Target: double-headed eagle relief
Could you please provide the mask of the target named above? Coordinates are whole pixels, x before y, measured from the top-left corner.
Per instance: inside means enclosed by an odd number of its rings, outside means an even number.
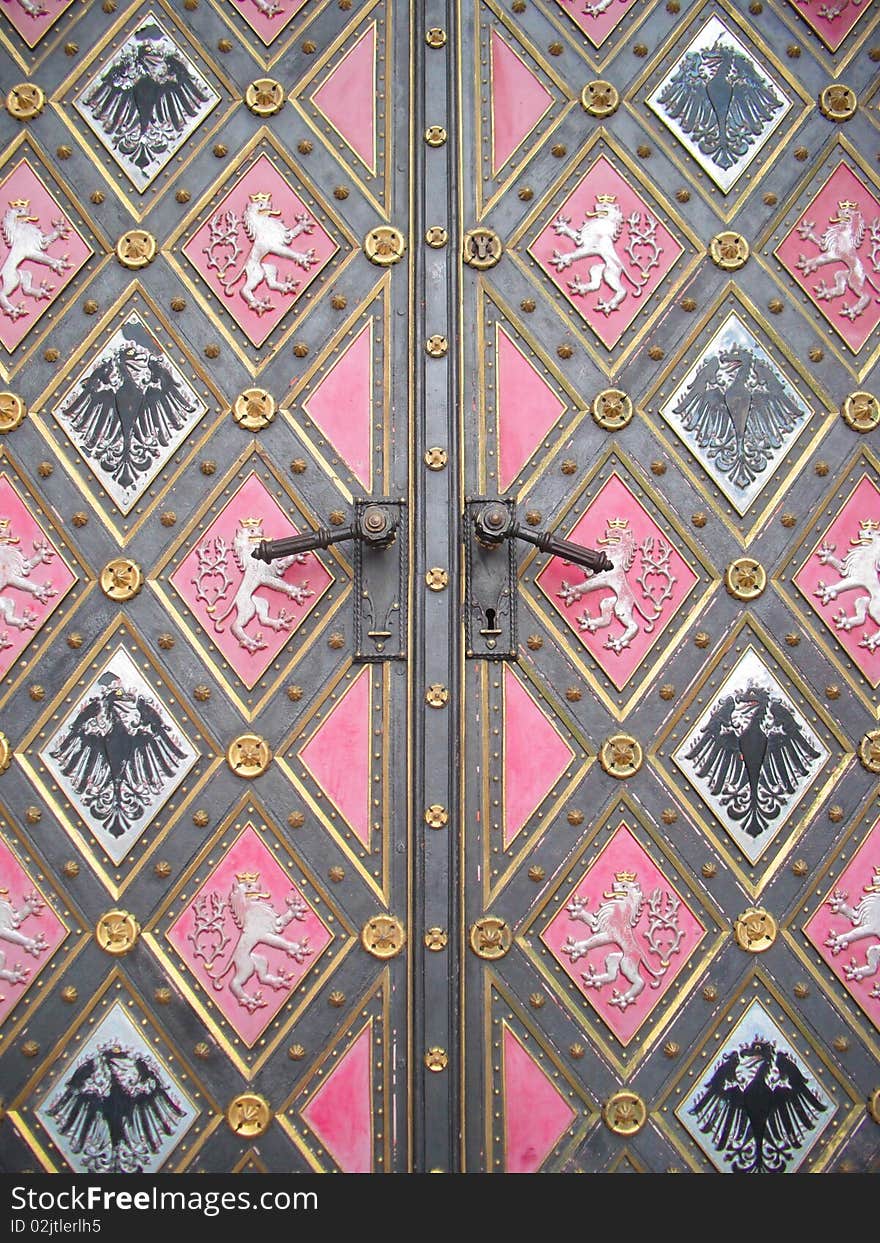
[[[217,104],[221,97],[151,13],[124,43],[108,63],[80,93],[75,102],[76,109],[137,190],[144,191]]]
[[[756,998],[733,1029],[707,1072],[676,1109],[677,1117],[720,1172],[749,1174],[797,1172],[836,1114],[837,1106],[763,1005]]]
[[[725,193],[760,151],[793,105],[759,60],[716,16],[710,19],[647,100],[648,105]]]
[[[53,412],[99,481],[124,513],[129,511],[176,449],[208,408],[137,314],[132,314],[84,370]]]

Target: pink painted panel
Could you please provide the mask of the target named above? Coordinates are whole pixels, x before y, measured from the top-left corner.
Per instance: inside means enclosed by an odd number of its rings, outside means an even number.
[[[537,583],[559,615],[616,686],[621,689],[649,655],[698,579],[676,549],[670,537],[658,526],[618,475],[611,475],[566,538],[587,546],[605,550],[616,569],[593,575],[554,557],[537,577]],[[623,620],[614,613],[616,606],[626,615]]]
[[[509,668],[504,666],[504,845],[506,849],[573,759],[573,752]]]
[[[576,1112],[544,1071],[505,1024],[503,1035],[504,1112],[505,1128],[505,1172],[510,1173],[535,1173],[575,1119]]]
[[[630,1042],[685,967],[705,935],[704,927],[646,852],[623,821],[593,864],[589,867],[564,904],[540,935],[542,940],[581,993],[625,1046]],[[621,973],[611,980],[621,950],[635,967],[632,982]],[[607,930],[595,932],[586,915],[597,916]]]
[[[77,579],[64,560],[58,544],[52,541],[30,512],[8,476],[2,475],[0,479],[0,572],[2,579],[0,590],[0,677],[6,673],[56,610]]]
[[[496,334],[497,419],[499,448],[499,487],[502,492],[507,489],[557,421],[567,408],[534,365],[520,350],[504,330],[499,327]]]
[[[373,408],[372,398],[373,380],[371,323],[367,323],[339,357],[303,404],[303,408],[366,489],[371,487],[371,464]]]
[[[599,157],[562,205],[546,223],[528,250],[546,275],[609,350],[614,347],[683,253],[682,247],[645,202],[603,155]],[[614,251],[613,262],[599,254],[609,249]]]
[[[370,1173],[373,1167],[372,1150],[373,1127],[371,1089],[371,1025],[367,1024],[302,1110],[302,1116],[329,1152],[344,1173]]]
[[[239,11],[264,44],[270,45],[288,25],[295,15],[304,7],[308,0],[229,0],[233,7]]]
[[[6,939],[0,940],[1,964],[4,973],[0,981],[0,1026],[4,1022],[41,970],[68,935],[67,930],[46,900],[45,894],[36,886],[6,843],[0,840],[0,922],[5,928],[17,929],[18,943]]]
[[[492,172],[495,176],[538,123],[553,102],[552,94],[494,29],[491,35]]]
[[[312,102],[336,129],[344,140],[371,171],[375,172],[376,152],[376,79],[375,68],[376,46],[376,28],[374,24],[364,32],[357,42],[332,71],[312,97]]]
[[[243,174],[182,249],[187,259],[255,346],[261,345],[337,252],[338,247],[265,153]],[[251,257],[254,249],[253,233],[259,245],[270,244],[271,254],[265,255],[268,267]]]
[[[810,24],[831,51],[837,51],[843,41],[862,16],[868,14],[872,7],[872,0],[837,0],[837,3],[829,3],[829,0],[787,0],[792,8]]]
[[[805,929],[806,935],[829,968],[865,1013],[876,1029],[880,1030],[880,820],[878,820]]]
[[[284,558],[259,571],[261,579],[245,578],[255,572],[250,552],[262,538],[275,539],[296,533],[298,529],[280,507],[258,475],[252,472],[195,543],[170,580],[203,628],[248,688],[254,686],[334,580],[316,554],[306,554],[300,559]]]
[[[596,47],[601,46],[637,1],[633,0],[578,0],[554,0],[560,9],[576,24]]]
[[[795,584],[848,657],[874,687],[880,684],[880,621],[875,603],[871,619],[870,601],[877,601],[880,576],[880,490],[870,478],[864,475],[793,579]]]
[[[333,936],[249,822],[206,880],[187,903],[166,936],[213,1003],[220,1009],[247,1047],[251,1048],[317,961]],[[286,922],[279,933],[275,931],[278,915]]]
[[[26,160],[22,159],[0,182],[2,225],[0,232],[0,263],[3,269],[3,289],[0,293],[0,341],[8,352],[14,351],[47,310],[58,301],[62,293],[94,252],[78,232],[67,214]]]
[[[880,266],[872,262],[872,246],[869,226],[880,217],[880,199],[845,162],[841,161],[774,252],[787,272],[853,352],[857,353],[880,322],[880,298],[876,297],[880,281]],[[868,276],[849,275],[857,264]],[[835,252],[847,255],[847,259],[829,258]]]
[[[370,844],[370,672],[367,666],[331,710],[310,740],[299,752],[300,758],[366,848]]]
[[[72,0],[32,0],[27,6],[20,0],[2,0],[0,10],[5,18],[16,30],[29,47],[33,48],[66,10],[70,7]]]

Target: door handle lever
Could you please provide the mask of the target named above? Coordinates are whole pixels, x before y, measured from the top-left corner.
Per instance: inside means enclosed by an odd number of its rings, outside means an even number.
[[[518,524],[509,508],[499,503],[489,502],[476,511],[474,521],[478,540],[485,545],[496,546],[506,539],[517,539],[535,546],[541,551],[581,566],[594,573],[611,570],[614,565],[603,551],[591,549],[559,537],[548,531],[534,531],[524,528]]]
[[[253,558],[269,563],[274,560],[327,548],[338,543],[357,540],[375,549],[385,549],[395,541],[399,522],[399,512],[385,505],[371,504],[359,509],[356,521],[348,526],[332,531],[327,527],[275,540],[261,540],[251,554]]]

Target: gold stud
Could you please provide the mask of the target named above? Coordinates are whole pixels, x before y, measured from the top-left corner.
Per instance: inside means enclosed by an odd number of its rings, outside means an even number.
[[[863,434],[875,430],[880,423],[880,400],[873,394],[861,391],[857,391],[848,396],[841,407],[840,413],[845,423],[852,429]]]
[[[427,128],[424,135],[424,139],[427,144],[432,147],[439,147],[446,143],[448,135],[446,130],[442,125],[434,124]]]
[[[18,428],[24,420],[27,414],[27,407],[24,401],[18,394],[8,391],[0,391],[0,434],[6,434]]]
[[[431,927],[424,933],[424,943],[426,948],[432,952],[440,952],[448,945],[448,934],[445,929],[438,927]]]
[[[832,83],[821,90],[818,100],[820,110],[823,116],[837,123],[841,123],[847,121],[853,117],[857,110],[858,102],[855,91],[847,85],[842,83]]]
[[[248,780],[253,779],[263,774],[269,767],[272,757],[272,752],[266,740],[261,735],[246,733],[233,739],[228,746],[226,753],[227,764],[235,775]]]
[[[443,447],[432,447],[426,451],[424,457],[425,464],[431,471],[439,471],[445,468],[448,462],[448,453]]]
[[[287,822],[290,828],[295,829],[300,829],[305,823],[305,816],[303,812],[297,810],[290,813],[287,818]]]
[[[284,107],[284,89],[278,81],[270,78],[260,78],[250,83],[247,87],[245,93],[245,102],[250,111],[260,117],[267,117],[275,115]]]
[[[448,353],[448,341],[446,337],[441,334],[433,334],[427,339],[425,347],[428,355],[434,358],[442,358]]]
[[[275,398],[264,388],[251,388],[245,390],[236,398],[232,408],[233,419],[237,425],[251,432],[258,432],[270,424],[274,419],[277,409]]]
[[[134,915],[124,910],[114,909],[105,913],[98,919],[95,930],[95,936],[98,944],[102,950],[112,956],[121,956],[127,954],[135,945],[140,935],[140,926]]]
[[[439,592],[443,590],[447,587],[449,580],[448,572],[444,569],[439,567],[434,567],[427,571],[425,577],[426,584],[429,589],[434,592]]]
[[[534,883],[539,883],[545,879],[546,875],[545,869],[540,865],[531,865],[528,870],[528,878]]]
[[[443,708],[448,703],[450,696],[449,689],[441,684],[432,684],[425,690],[425,700],[428,705],[436,709]]]
[[[389,225],[381,225],[372,229],[365,237],[363,245],[364,252],[369,261],[378,266],[392,266],[401,260],[406,250],[406,239],[401,230]]]
[[[732,231],[723,231],[712,238],[709,245],[709,253],[714,265],[725,271],[734,271],[742,268],[748,260],[750,252],[748,243],[743,235]]]
[[[41,87],[33,83],[20,83],[13,86],[9,91],[6,97],[6,109],[16,120],[25,121],[32,119],[41,113],[45,105],[45,93]]]
[[[485,916],[476,920],[470,928],[469,941],[472,951],[480,958],[486,960],[496,960],[505,956],[510,950],[512,943],[512,932],[506,921],[496,916]]]
[[[12,749],[8,739],[4,733],[0,732],[0,773],[7,771],[10,766],[12,759]]]
[[[448,243],[448,231],[442,226],[436,225],[428,228],[425,234],[425,240],[427,244],[433,248],[442,248]]]
[[[466,232],[462,242],[462,254],[463,260],[467,265],[479,270],[487,270],[497,265],[503,255],[503,244],[498,234],[493,230],[485,226],[479,226]]]
[[[766,588],[767,579],[766,572],[761,564],[751,557],[740,557],[730,563],[725,572],[725,586],[730,595],[741,601],[749,601],[758,598]]]
[[[644,754],[641,744],[630,734],[620,733],[611,736],[603,742],[599,754],[600,765],[607,774],[617,779],[624,779],[636,774],[642,766]]]
[[[619,92],[609,81],[598,79],[587,83],[581,93],[581,103],[584,110],[593,117],[603,118],[613,114],[618,109],[620,100]]]
[[[65,985],[61,991],[61,999],[67,1004],[72,1004],[76,1002],[78,998],[78,991],[76,987],[72,985]]]
[[[123,234],[117,242],[115,250],[118,261],[125,268],[131,270],[139,270],[149,265],[155,257],[158,249],[156,239],[152,234],[142,229],[132,229]]]
[[[251,1139],[263,1135],[268,1128],[272,1118],[272,1110],[264,1097],[252,1092],[244,1092],[233,1098],[226,1110],[226,1121],[233,1133],[243,1138]]]
[[[116,602],[125,602],[135,597],[142,589],[144,577],[141,567],[130,558],[118,557],[107,563],[100,573],[100,586],[105,595]]]
[[[446,1069],[449,1060],[447,1052],[442,1048],[437,1045],[428,1049],[424,1057],[424,1063],[428,1070],[434,1073],[438,1073]]]
[[[425,40],[429,47],[435,49],[439,49],[445,46],[447,42],[447,33],[442,27],[430,27],[426,33]]]
[[[634,413],[632,400],[625,391],[615,388],[610,388],[601,391],[594,398],[591,410],[594,421],[605,430],[617,431],[625,427],[631,422]]]
[[[613,1094],[602,1106],[602,1118],[608,1129],[614,1134],[627,1137],[634,1136],[643,1128],[647,1120],[647,1108],[642,1098],[630,1089],[621,1089]]]
[[[360,938],[363,948],[374,957],[384,960],[395,957],[403,948],[406,942],[406,934],[402,922],[393,915],[380,914],[369,919],[362,929]]]
[[[424,815],[425,822],[431,829],[440,829],[446,826],[449,820],[449,813],[441,804],[433,804],[426,808]]]
[[[777,923],[772,914],[762,908],[750,907],[734,921],[734,937],[740,948],[750,953],[762,953],[769,949],[775,942],[778,930]]]
[[[290,1046],[288,1050],[288,1056],[290,1060],[297,1061],[304,1059],[306,1055],[306,1050],[303,1045],[298,1043]]]
[[[76,878],[79,874],[80,868],[79,863],[75,860],[67,860],[62,866],[62,872],[64,876],[70,879]]]
[[[207,826],[209,822],[209,815],[206,809],[197,809],[193,814],[192,820],[196,827],[203,828]]]

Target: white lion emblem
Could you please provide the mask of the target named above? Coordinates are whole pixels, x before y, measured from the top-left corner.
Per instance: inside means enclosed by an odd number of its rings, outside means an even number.
[[[27,936],[18,929],[31,915],[39,917],[45,904],[35,890],[23,897],[21,906],[16,909],[9,899],[9,889],[0,888],[0,941],[4,941],[20,947],[25,954],[37,958],[48,949],[44,934],[40,932],[34,936]],[[30,976],[30,969],[18,963],[6,967],[6,950],[0,949],[0,978],[12,984],[26,984]]]
[[[229,630],[241,646],[251,653],[266,648],[267,644],[261,632],[249,636],[245,629],[255,616],[264,625],[275,631],[290,630],[294,617],[281,608],[275,618],[270,614],[268,601],[255,593],[261,587],[282,593],[301,606],[313,595],[307,580],[301,585],[286,582],[282,576],[293,563],[304,564],[307,553],[274,560],[270,565],[254,558],[251,552],[264,537],[262,519],[248,518],[240,520],[234,539],[232,554],[242,577],[233,599],[224,613],[215,616],[218,602],[226,596],[232,584],[228,571],[228,547],[222,538],[208,539],[197,549],[198,571],[192,581],[197,589],[196,598],[207,602],[207,611],[212,616],[215,630],[222,634],[225,620],[234,612],[235,618]],[[213,589],[209,595],[205,589],[211,580],[220,577],[221,589]]]
[[[849,631],[858,626],[865,625],[868,617],[879,627],[872,635],[862,635],[858,645],[874,652],[880,645],[880,523],[867,519],[860,522],[859,536],[850,540],[851,549],[842,560],[834,556],[836,544],[823,543],[816,553],[822,565],[831,565],[841,577],[838,583],[829,585],[820,580],[814,594],[825,604],[831,604],[843,591],[862,590],[865,594],[856,597],[851,617],[842,607],[832,619],[837,630]]]
[[[58,257],[47,254],[48,248],[57,240],[67,238],[71,226],[63,219],[52,221],[52,232],[44,234],[41,230],[38,218],[29,214],[30,206],[29,200],[16,200],[10,202],[2,222],[2,235],[9,252],[0,271],[0,309],[14,321],[28,312],[23,305],[14,303],[9,298],[19,290],[36,300],[50,299],[55,287],[42,281],[36,286],[30,272],[21,269],[21,264],[27,261],[47,266],[56,274],[62,274],[71,268],[68,254]]]
[[[580,630],[592,633],[611,625],[613,616],[623,625],[623,633],[617,636],[608,636],[604,646],[618,654],[629,645],[641,628],[635,616],[637,611],[642,618],[646,632],[650,633],[661,614],[663,602],[670,597],[676,580],[669,567],[671,548],[662,538],[658,538],[656,559],[653,537],[647,536],[639,546],[627,519],[612,519],[607,523],[605,536],[597,541],[605,548],[614,568],[596,573],[585,571],[586,581],[573,585],[563,580],[559,596],[567,608],[588,593],[604,590],[611,592],[600,601],[600,617],[593,617],[586,609],[577,620]],[[637,598],[627,576],[634,563],[637,549],[641,558],[641,572],[637,580],[642,589],[642,597],[651,603],[650,613]],[[662,589],[648,587],[648,578],[658,575],[662,580]]]
[[[31,570],[41,564],[50,564],[55,554],[53,549],[43,540],[33,540],[34,555],[27,559],[17,547],[19,540],[13,535],[9,518],[0,518],[0,593],[10,587],[34,596],[41,604],[58,594],[51,581],[37,582],[29,578]],[[5,595],[0,595],[0,614],[7,625],[12,626],[20,630],[36,629],[37,615],[25,607],[20,615],[16,613],[14,599]],[[0,649],[12,646],[6,631],[0,631]]]
[[[242,1007],[251,1013],[267,1004],[260,990],[248,994],[244,987],[255,973],[260,983],[275,989],[290,989],[295,982],[295,975],[283,970],[270,971],[268,959],[255,951],[261,945],[281,950],[301,965],[313,952],[306,935],[299,941],[288,940],[280,934],[291,922],[305,920],[309,907],[297,893],[291,892],[286,899],[287,910],[279,915],[271,904],[271,894],[261,889],[259,872],[243,872],[236,875],[227,899],[212,891],[198,899],[193,906],[195,925],[188,937],[195,949],[195,957],[203,959],[215,990],[221,990],[228,972],[234,971],[228,987]],[[225,917],[228,910],[239,935],[224,964],[218,967],[217,961],[232,938],[225,932]]]
[[[616,247],[624,225],[623,213],[614,195],[597,195],[593,212],[588,212],[580,228],[572,229],[569,217],[561,215],[552,223],[555,235],[566,237],[575,244],[575,250],[567,252],[554,251],[549,263],[560,273],[580,260],[594,257],[600,260],[589,268],[589,280],[585,282],[576,276],[567,287],[573,296],[582,296],[600,289],[604,282],[612,292],[611,298],[597,300],[594,308],[607,316],[617,309],[628,294],[622,278],[626,277],[633,287],[633,296],[640,296],[651,269],[658,265],[662,249],[656,238],[657,221],[645,213],[643,221],[636,211],[626,219],[628,239],[623,249],[638,277],[625,264]]]
[[[841,914],[851,921],[852,929],[844,932],[831,932],[825,943],[835,957],[856,941],[873,937],[875,942],[867,947],[864,963],[858,963],[855,957],[842,968],[845,979],[853,982],[874,976],[880,971],[880,867],[875,867],[872,882],[864,887],[865,894],[854,908],[847,903],[848,894],[836,889],[827,902],[834,914]],[[880,999],[880,983],[873,985],[870,996]]]
[[[856,202],[846,200],[838,202],[838,214],[829,220],[829,226],[821,238],[814,233],[814,222],[804,219],[797,227],[801,238],[819,247],[820,253],[812,258],[799,254],[795,267],[807,277],[820,267],[835,262],[843,263],[845,267],[836,272],[833,284],[828,285],[823,278],[813,291],[818,301],[828,300],[845,295],[847,289],[857,297],[855,301],[840,308],[840,314],[853,322],[871,302],[871,294],[865,288],[867,283],[876,293],[880,291],[866,271],[858,252],[864,240],[865,222]],[[875,275],[879,271],[877,260],[880,249],[880,216],[870,224],[871,247],[870,262]]]
[[[678,953],[685,933],[678,925],[677,915],[681,900],[667,890],[664,907],[659,887],[654,890],[649,900],[649,929],[641,934],[647,944],[647,950],[660,958],[660,970],[655,970],[648,962],[645,949],[637,942],[635,934],[643,913],[644,897],[636,872],[617,872],[611,891],[603,894],[604,901],[594,914],[587,910],[587,898],[575,896],[566,908],[570,920],[584,922],[594,934],[578,942],[569,936],[561,951],[574,963],[594,949],[609,946],[616,948],[605,956],[604,971],[598,972],[590,963],[582,977],[585,988],[599,988],[615,982],[621,973],[631,986],[624,992],[614,989],[609,1004],[624,1010],[634,1003],[646,986],[642,969],[651,976],[651,988],[657,989],[670,964],[672,955]]]
[[[209,223],[210,242],[202,251],[208,258],[208,267],[218,271],[220,283],[227,296],[231,297],[236,286],[243,276],[246,281],[239,291],[241,297],[258,316],[275,309],[269,297],[258,295],[256,291],[262,283],[269,290],[292,295],[299,287],[299,282],[291,277],[281,277],[275,264],[266,261],[270,257],[285,259],[307,271],[318,261],[314,247],[302,252],[291,248],[296,237],[314,231],[314,221],[305,213],[298,214],[295,225],[289,226],[282,221],[280,211],[274,209],[270,193],[256,193],[250,196],[242,221],[232,210],[216,215]],[[250,247],[243,264],[236,271],[236,264],[244,249],[239,244],[239,230],[242,225]]]

